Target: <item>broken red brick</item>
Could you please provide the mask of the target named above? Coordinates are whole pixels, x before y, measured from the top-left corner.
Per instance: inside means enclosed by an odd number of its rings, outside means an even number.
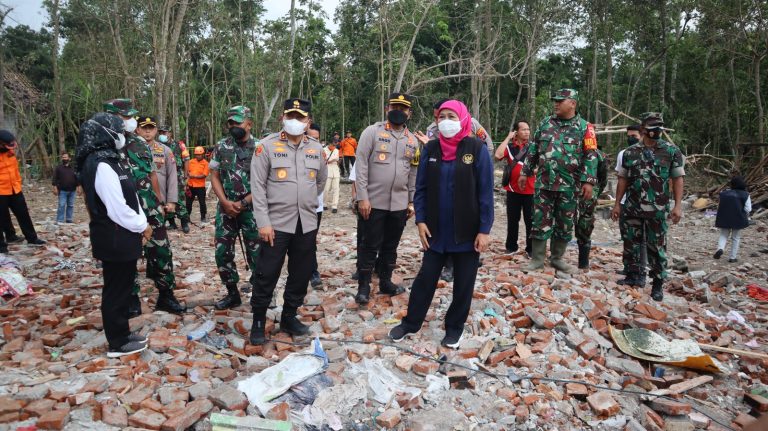
[[[687,414],[691,412],[691,406],[688,404],[669,400],[661,398],[657,398],[651,401],[650,406],[653,410],[659,412],[664,413],[668,415],[680,415]]]
[[[388,429],[392,429],[401,422],[401,416],[399,410],[395,409],[388,409],[381,414],[376,417],[376,424],[380,426]]]
[[[53,410],[45,413],[38,419],[36,423],[36,427],[40,429],[51,430],[61,430],[65,426],[68,421],[69,416],[69,412],[64,410]]]
[[[601,390],[587,397],[587,401],[591,408],[597,415],[605,417],[607,416],[611,416],[617,413],[621,410],[620,406],[610,394]]]

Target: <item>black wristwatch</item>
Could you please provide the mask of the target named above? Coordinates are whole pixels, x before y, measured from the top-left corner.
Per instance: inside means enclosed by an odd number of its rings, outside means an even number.
[[[250,208],[250,204],[246,199],[242,199],[240,202],[242,208],[248,210],[252,208]]]

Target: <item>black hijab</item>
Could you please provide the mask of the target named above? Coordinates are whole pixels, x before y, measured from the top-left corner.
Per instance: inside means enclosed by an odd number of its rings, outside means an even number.
[[[120,159],[120,154],[115,145],[115,141],[119,134],[123,134],[124,130],[124,124],[122,119],[114,115],[102,112],[96,114],[82,124],[78,136],[75,154],[76,166],[77,173],[80,174],[85,166],[86,159],[92,155],[96,155],[96,159],[107,159],[116,161]]]

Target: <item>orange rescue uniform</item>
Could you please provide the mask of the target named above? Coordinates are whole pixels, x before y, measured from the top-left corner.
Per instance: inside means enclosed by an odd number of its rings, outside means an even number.
[[[22,189],[22,181],[17,160],[13,151],[9,151],[0,153],[0,195],[12,195],[21,193]]]
[[[205,175],[207,177],[209,174],[209,166],[208,161],[204,159],[199,161],[195,157],[189,161],[188,169],[190,178],[188,180],[189,187],[194,188],[200,188],[205,187],[206,179],[204,178],[191,178],[193,176]]]
[[[344,138],[340,143],[341,156],[345,157],[355,157],[357,146],[358,144],[355,138],[350,137],[348,138]]]

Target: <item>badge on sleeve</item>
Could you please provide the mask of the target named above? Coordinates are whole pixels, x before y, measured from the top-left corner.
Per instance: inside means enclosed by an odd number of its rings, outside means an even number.
[[[595,132],[594,127],[591,123],[587,123],[587,130],[584,136],[584,150],[593,151],[597,149],[597,145],[596,136]]]
[[[482,127],[477,130],[476,135],[480,140],[485,140],[486,138],[486,133],[484,129]]]
[[[263,146],[262,144],[258,144],[255,150],[255,156],[260,156],[263,152]]]

